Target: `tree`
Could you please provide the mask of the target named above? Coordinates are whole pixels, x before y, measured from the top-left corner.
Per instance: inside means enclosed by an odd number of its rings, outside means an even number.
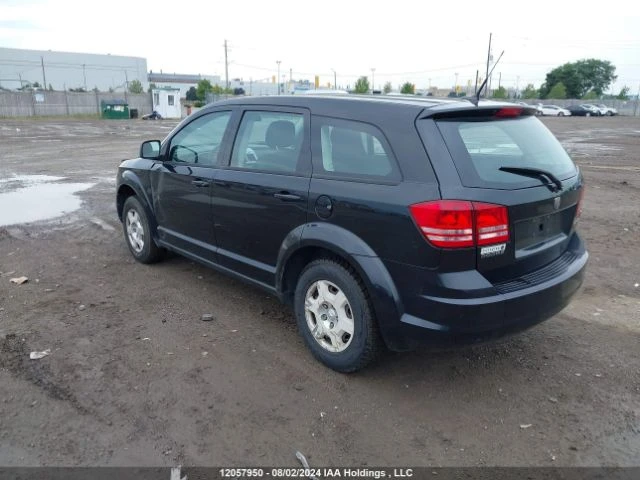
[[[506,88],[502,86],[501,86],[493,91],[493,98],[500,99],[506,99],[508,98],[508,94]]]
[[[152,82],[152,83],[149,84],[148,92],[150,93],[152,90],[156,88],[156,84]]]
[[[599,97],[617,77],[615,74],[616,67],[610,62],[596,59],[585,59],[571,63],[567,63],[558,67],[547,73],[545,82],[541,87],[541,96],[546,97],[554,86],[559,83],[563,83],[566,88],[566,96],[570,98],[581,98],[591,90]]]
[[[534,99],[538,97],[538,90],[536,89],[535,88],[533,84],[527,84],[527,85],[521,94],[522,98],[527,99]]]
[[[138,79],[135,79],[130,82],[129,83],[129,92],[133,94],[142,94],[144,91],[143,87],[141,83]]]
[[[198,81],[196,88],[196,94],[198,100],[203,101],[206,99],[206,94],[212,92],[213,88],[211,83],[207,78],[202,80]]]
[[[194,101],[198,99],[197,94],[196,88],[192,86],[189,89],[186,93],[186,100],[190,101]]]
[[[552,87],[547,96],[547,98],[554,99],[565,99],[567,96],[567,90],[565,86],[562,82],[559,82]]]
[[[593,90],[591,90],[585,94],[582,98],[582,99],[587,100],[595,100],[599,98],[600,96]]]
[[[625,86],[621,88],[620,92],[616,97],[616,99],[621,100],[628,100],[628,96],[630,89],[629,87],[625,85]]]
[[[390,93],[392,90],[392,85],[389,81],[385,83],[383,88],[383,92],[386,94]]]
[[[49,83],[48,88],[49,91],[53,91],[54,90],[51,83]]]
[[[401,87],[400,93],[405,94],[415,94],[415,85],[409,82],[405,82]]]
[[[36,89],[42,88],[41,87],[41,86],[38,82],[34,82],[31,86],[31,88]]]
[[[370,85],[367,77],[365,76],[361,76],[356,82],[355,87],[354,89],[355,93],[362,94],[368,93],[370,89]]]

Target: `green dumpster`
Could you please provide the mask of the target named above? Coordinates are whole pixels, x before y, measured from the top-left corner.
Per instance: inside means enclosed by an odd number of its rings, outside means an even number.
[[[101,114],[102,118],[107,119],[130,119],[129,105],[123,100],[115,100],[105,101],[104,99],[101,103]]]

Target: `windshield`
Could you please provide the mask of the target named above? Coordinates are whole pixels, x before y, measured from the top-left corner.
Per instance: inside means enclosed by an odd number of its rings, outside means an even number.
[[[570,178],[577,173],[574,163],[555,137],[537,118],[531,116],[523,118],[498,120],[445,119],[437,121],[438,127],[454,160],[464,186],[510,189],[523,188],[540,185],[539,181],[529,179],[517,174],[500,170],[501,167],[514,167],[545,170],[560,179]]]

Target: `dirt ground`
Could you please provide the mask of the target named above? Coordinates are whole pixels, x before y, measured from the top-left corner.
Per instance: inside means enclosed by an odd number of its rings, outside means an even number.
[[[131,121],[0,120],[0,222],[10,214],[30,219],[19,197],[10,196],[34,180],[12,175],[45,175],[63,177],[48,184],[70,185],[82,202],[80,209],[53,219],[0,227],[0,466],[55,465],[166,466],[175,465],[299,466],[294,451],[303,451],[312,466],[474,466],[479,465],[550,466],[640,466],[640,118],[610,118],[553,118],[544,120],[582,167],[588,186],[581,225],[591,256],[585,286],[569,307],[559,315],[529,331],[495,344],[452,350],[388,354],[376,365],[352,376],[334,373],[313,360],[297,333],[291,312],[262,292],[177,256],[154,266],[137,265],[126,248],[115,212],[115,172],[120,160],[136,155],[142,139],[163,138],[175,123]],[[49,349],[50,356],[30,361],[29,352]],[[30,280],[22,285],[11,284],[9,279],[24,275]],[[204,313],[213,313],[215,321],[201,322]],[[55,208],[54,199],[39,202]]]

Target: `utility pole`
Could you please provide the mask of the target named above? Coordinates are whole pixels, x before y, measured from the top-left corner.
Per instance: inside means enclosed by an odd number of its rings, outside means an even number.
[[[335,69],[332,69],[332,70],[334,74],[334,89],[337,89],[337,74]]]
[[[518,74],[516,82],[516,98],[519,98],[519,81],[520,77]]]
[[[501,87],[501,72],[499,72],[499,80],[498,89],[502,88]]]
[[[228,64],[228,50],[227,41],[225,38],[224,43],[225,64],[225,88],[229,90],[229,85]]]
[[[456,93],[457,95],[458,77],[459,73],[457,71],[455,74],[455,83],[454,90]]]
[[[126,68],[124,72],[125,74],[125,101],[128,102],[128,96],[127,98],[129,87],[128,74]]]
[[[376,68],[371,68],[372,76],[371,90],[372,94],[374,93],[375,85],[375,78],[374,76]]]
[[[488,86],[489,76],[489,66],[491,54],[491,47],[492,33],[490,33],[489,40],[489,44],[487,57],[486,70],[486,75],[485,79],[487,83],[487,87]],[[488,89],[484,91],[488,92]]]
[[[82,64],[83,71],[84,83],[84,88],[85,92],[87,91],[87,87],[86,72],[86,65],[84,64]]]
[[[43,78],[43,90],[46,90],[47,88],[46,77],[45,73],[45,69],[44,65],[43,56],[41,56],[41,62]]]
[[[477,94],[478,84],[479,71],[477,70],[476,69],[476,74],[475,85],[474,94]]]
[[[280,73],[280,67],[281,61],[279,60],[276,61],[277,65],[277,76],[276,78],[278,83],[277,84],[278,93],[276,94],[280,95],[281,94],[280,89],[280,80],[281,82]]]

